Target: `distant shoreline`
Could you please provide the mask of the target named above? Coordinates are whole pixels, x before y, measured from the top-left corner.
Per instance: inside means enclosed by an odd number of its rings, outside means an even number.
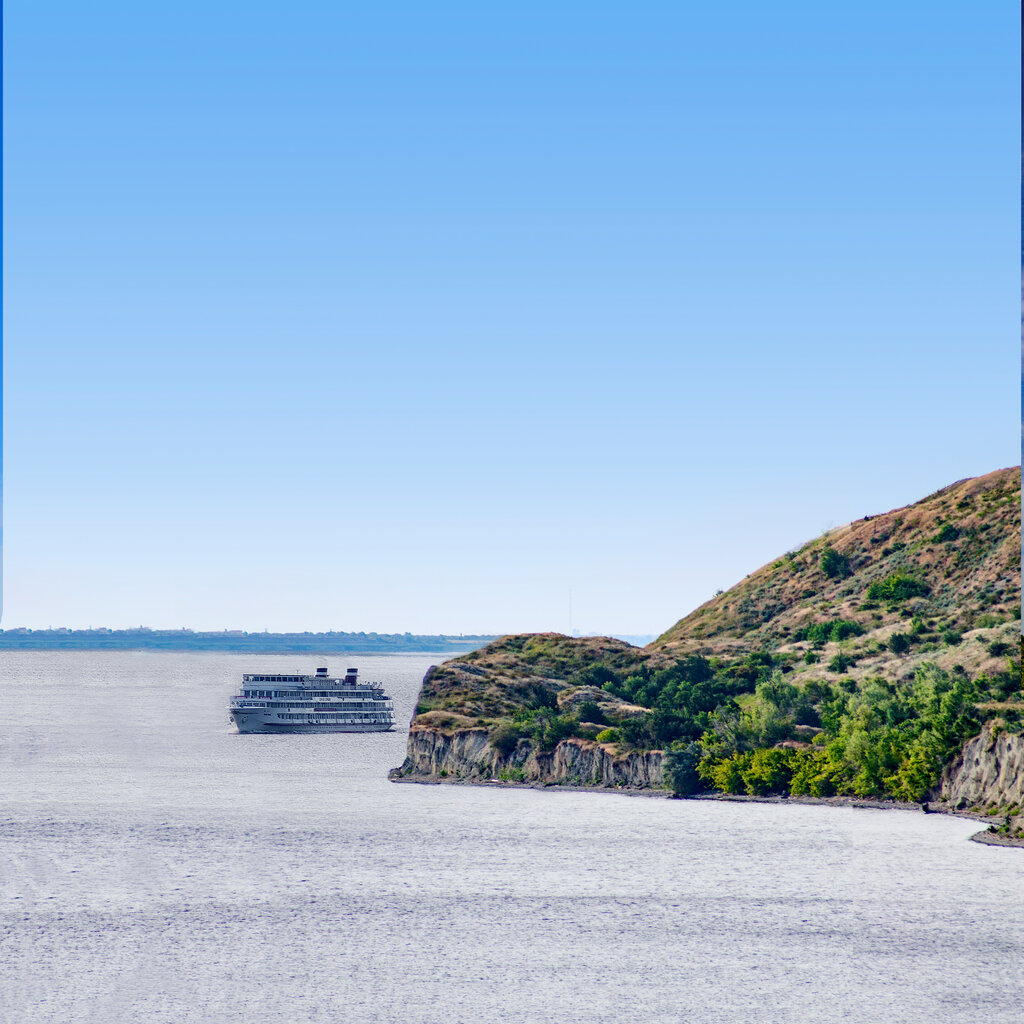
[[[275,633],[271,632],[163,630],[141,628],[122,630],[95,629],[91,630],[52,629],[48,630],[17,629],[0,631],[0,651],[112,650],[289,654],[293,653],[322,654],[371,654],[434,653],[452,655],[468,653],[493,641],[497,637],[488,635],[439,635],[329,632]]]

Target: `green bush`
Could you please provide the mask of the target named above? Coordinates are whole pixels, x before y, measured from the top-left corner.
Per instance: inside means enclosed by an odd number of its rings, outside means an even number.
[[[534,725],[534,737],[542,750],[553,750],[559,742],[572,736],[578,731],[579,720],[572,715],[561,715],[546,714],[538,715]]]
[[[939,531],[932,537],[932,542],[937,543],[946,543],[954,541],[960,536],[960,530],[948,523],[943,525]]]
[[[863,635],[864,629],[856,620],[835,619],[817,622],[798,630],[795,635],[795,640],[806,640],[816,645],[820,646],[829,641],[839,642],[850,637]]]
[[[763,795],[788,793],[794,772],[794,764],[793,751],[785,748],[758,749],[745,756],[745,765],[741,770],[741,776],[747,793],[751,795]]]
[[[621,722],[618,727],[621,742],[632,747],[643,748],[650,748],[655,740],[652,715],[641,715]]]
[[[585,668],[574,680],[575,685],[587,685],[599,688],[608,688],[607,684],[616,685],[620,680],[619,675],[603,663],[598,662]]]
[[[835,795],[843,785],[843,765],[832,757],[828,749],[824,750],[807,750],[796,752],[793,761],[793,774],[790,786],[790,791],[793,796],[807,795],[818,797],[827,797]]]
[[[522,736],[520,729],[511,724],[504,724],[499,726],[490,734],[489,741],[492,747],[499,752],[502,756],[507,758],[517,746],[519,740]]]
[[[607,728],[597,734],[595,738],[597,743],[616,743],[620,742],[620,732],[615,728]]]
[[[874,581],[868,589],[867,595],[870,600],[883,600],[890,603],[897,603],[914,597],[928,595],[929,587],[921,580],[902,572],[897,572],[881,580]]]
[[[828,665],[829,672],[842,673],[852,666],[856,663],[856,659],[851,656],[841,652],[832,658]]]
[[[842,578],[850,575],[851,571],[848,558],[838,552],[830,546],[825,546],[821,556],[821,567],[826,576],[830,578]]]
[[[904,654],[910,649],[910,639],[906,634],[898,632],[894,632],[889,638],[887,645],[890,651],[898,655]]]
[[[954,629],[948,627],[941,635],[943,642],[950,646],[955,646],[960,644],[962,640],[962,635]]]
[[[705,756],[698,765],[698,772],[702,779],[710,783],[716,789],[727,794],[738,794],[743,792],[745,788],[741,770],[745,767],[745,755],[737,753],[729,757],[721,760]]]
[[[862,635],[864,631],[860,624],[852,620],[837,619],[833,622],[829,635],[830,641],[841,641],[853,636],[858,636]]]

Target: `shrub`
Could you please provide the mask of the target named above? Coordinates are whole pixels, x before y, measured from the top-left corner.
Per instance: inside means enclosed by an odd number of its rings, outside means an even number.
[[[862,626],[854,620],[836,619],[814,623],[798,631],[795,635],[796,640],[806,640],[818,646],[830,641],[841,641],[853,636],[862,635],[864,631]]]
[[[845,671],[856,663],[856,659],[851,656],[841,652],[834,656],[828,664],[829,671],[837,673],[841,673]]]
[[[577,685],[587,685],[599,688],[609,688],[606,684],[616,685],[620,681],[620,677],[611,669],[603,663],[597,662],[580,672],[575,681]]]
[[[794,759],[792,750],[782,748],[757,749],[746,756],[746,764],[740,773],[747,793],[751,795],[765,795],[771,793],[788,793],[794,770]]]
[[[597,743],[616,743],[620,742],[620,732],[615,728],[607,728],[597,734],[595,738]]]
[[[504,724],[497,727],[491,734],[489,738],[490,743],[502,756],[507,758],[516,747],[522,734],[515,725]]]
[[[744,791],[744,785],[742,771],[746,764],[746,759],[744,755],[737,753],[723,760],[718,760],[706,757],[698,764],[698,771],[702,779],[711,783],[715,788],[722,792],[732,794],[738,794]]]
[[[834,796],[842,782],[841,776],[842,765],[833,760],[828,750],[805,751],[794,752],[792,763],[793,775],[790,785],[790,791],[793,796],[806,795],[817,797]]]
[[[850,575],[851,571],[848,558],[838,552],[830,546],[825,546],[821,556],[821,567],[826,576],[830,578],[842,578]]]
[[[960,644],[962,640],[962,634],[951,628],[947,628],[941,635],[943,642],[951,646],[955,646]]]
[[[534,734],[539,746],[544,750],[550,750],[555,748],[559,742],[575,734],[579,726],[579,720],[570,715],[544,715],[537,718],[534,725]]]
[[[874,600],[883,600],[890,603],[895,603],[915,597],[928,595],[929,587],[922,581],[914,577],[898,571],[882,580],[875,580],[870,586],[867,593],[868,598]]]
[[[898,655],[906,653],[910,647],[910,639],[906,634],[898,632],[894,632],[889,638],[887,645],[890,651]]]
[[[1002,641],[997,640],[990,643],[987,647],[987,651],[990,656],[996,657],[1000,657],[1009,653],[1011,649],[1010,645]]]
[[[936,749],[934,743],[921,742],[903,759],[895,772],[884,779],[885,788],[895,799],[919,803],[939,780],[942,764],[941,755]]]
[[[863,634],[863,629],[856,621],[850,620],[838,619],[833,622],[829,635],[829,639],[833,641],[841,641],[853,636],[859,636]]]
[[[622,742],[631,746],[641,748],[650,748],[654,739],[652,728],[652,715],[643,715],[621,722],[618,729]]]
[[[592,702],[586,702],[580,706],[579,713],[579,720],[596,724],[608,724],[603,712],[598,705]]]
[[[932,537],[932,542],[937,543],[946,543],[954,541],[960,536],[960,530],[948,523],[943,525],[939,531]]]

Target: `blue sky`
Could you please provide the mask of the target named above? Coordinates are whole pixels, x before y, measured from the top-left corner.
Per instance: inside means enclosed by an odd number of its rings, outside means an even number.
[[[542,629],[656,634],[721,588],[828,527],[913,501],[954,480],[1019,462],[1018,7],[1014,4],[579,4],[240,4],[14,3],[5,15],[5,257],[4,624],[492,633]]]

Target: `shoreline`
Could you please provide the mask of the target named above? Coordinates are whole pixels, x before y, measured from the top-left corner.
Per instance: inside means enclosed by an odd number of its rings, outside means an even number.
[[[956,810],[937,802],[912,803],[846,796],[826,797],[700,793],[685,797],[676,797],[666,790],[597,786],[575,786],[543,781],[517,782],[495,779],[473,780],[432,776],[397,776],[393,774],[397,768],[388,773],[388,780],[397,784],[468,786],[478,788],[494,788],[552,790],[564,792],[609,794],[654,799],[779,804],[794,804],[885,810],[897,810],[931,814],[940,814],[982,822],[991,821],[991,817],[977,812]],[[1012,837],[993,832],[986,828],[968,837],[969,841],[992,846],[1024,848],[1024,837]]]

